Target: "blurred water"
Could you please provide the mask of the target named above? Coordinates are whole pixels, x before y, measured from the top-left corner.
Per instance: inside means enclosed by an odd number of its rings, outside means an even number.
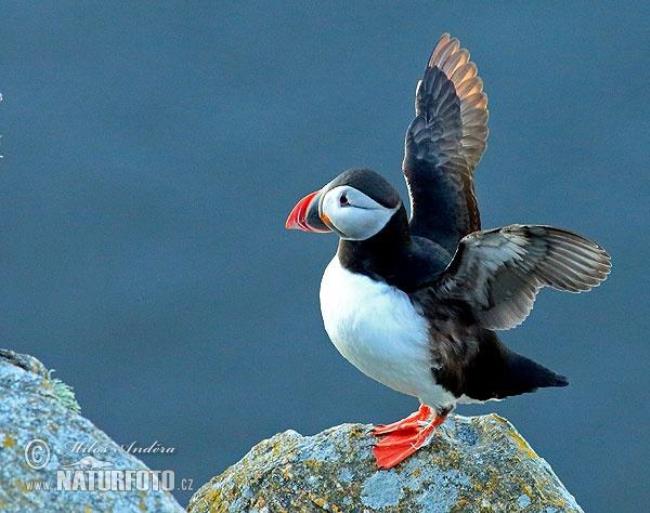
[[[476,179],[485,227],[515,222],[539,222],[568,227],[599,240],[614,255],[614,274],[601,289],[580,297],[545,292],[525,326],[503,336],[514,348],[569,376],[572,386],[511,399],[501,404],[460,409],[466,414],[496,410],[509,418],[553,467],[587,512],[636,512],[647,502],[648,344],[642,335],[648,328],[648,110],[649,7],[645,2],[444,3],[340,2],[292,4],[203,2],[119,3],[61,1],[45,3],[3,2],[0,38],[0,131],[3,135],[0,166],[0,345],[36,355],[76,389],[85,414],[121,443],[158,441],[177,448],[175,455],[144,457],[149,464],[201,484],[243,455],[257,440],[289,427],[308,434],[344,421],[391,421],[413,410],[415,402],[368,380],[338,356],[322,329],[317,297],[320,275],[335,248],[335,239],[284,232],[283,219],[296,200],[350,166],[368,165],[382,172],[404,191],[400,175],[403,132],[412,116],[413,90],[432,45],[443,31],[453,32],[473,53],[490,98],[491,138]],[[190,493],[177,492],[183,503]]]

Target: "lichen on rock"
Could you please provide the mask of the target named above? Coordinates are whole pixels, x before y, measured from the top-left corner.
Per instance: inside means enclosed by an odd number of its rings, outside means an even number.
[[[34,513],[38,512],[93,513],[97,512],[128,513],[156,512],[165,513],[180,513],[184,511],[167,490],[67,490],[58,488],[56,472],[66,468],[85,469],[84,465],[101,465],[101,469],[120,470],[148,470],[143,463],[123,450],[103,432],[79,414],[79,406],[70,387],[53,377],[41,362],[31,356],[0,349],[0,473],[0,513]],[[101,460],[87,457],[71,449],[77,443],[102,447]],[[38,447],[40,452],[30,453],[29,447]]]
[[[371,451],[374,440],[368,425],[346,424],[332,428],[313,436],[302,436],[294,431],[281,433],[258,444],[240,461],[202,487],[193,497],[188,508],[190,513],[202,513],[349,512],[371,513],[414,512],[420,513],[491,512],[557,513],[582,511],[571,494],[567,491],[546,462],[538,456],[508,421],[496,415],[490,415],[470,418],[453,415],[442,425],[431,443],[395,469],[377,471]]]

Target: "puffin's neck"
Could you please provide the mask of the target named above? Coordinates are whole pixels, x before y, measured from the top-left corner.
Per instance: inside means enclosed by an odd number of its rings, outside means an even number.
[[[400,287],[401,283],[400,276],[404,274],[404,266],[408,264],[408,256],[410,251],[411,241],[406,211],[403,205],[395,213],[383,229],[371,238],[361,241],[340,240],[337,255],[342,266],[349,271],[366,275],[374,279],[379,279],[396,286]]]

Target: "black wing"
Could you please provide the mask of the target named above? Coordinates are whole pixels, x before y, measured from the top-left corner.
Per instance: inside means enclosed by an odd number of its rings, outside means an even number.
[[[537,294],[543,286],[571,292],[583,292],[597,286],[605,280],[611,269],[611,260],[607,252],[595,243],[571,232],[547,226],[535,225],[511,225],[498,229],[474,233],[463,238],[453,259],[447,268],[427,290],[439,300],[445,302],[456,300],[468,305],[478,324],[483,328],[496,330],[509,329],[518,325],[529,315]]]
[[[480,217],[474,191],[472,174],[486,146],[488,113],[487,106],[487,97],[483,91],[482,81],[477,75],[476,65],[471,61],[468,51],[461,48],[458,40],[444,33],[431,55],[423,78],[417,85],[415,106],[416,116],[408,128],[405,139],[405,152],[403,168],[411,200],[412,217],[410,222],[412,233],[432,240],[443,246],[452,254],[463,236],[480,229]]]

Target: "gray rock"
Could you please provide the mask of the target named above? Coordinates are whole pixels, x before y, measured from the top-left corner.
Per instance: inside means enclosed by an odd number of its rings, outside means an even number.
[[[76,513],[110,512],[114,513],[145,512],[178,513],[184,511],[168,491],[148,489],[147,491],[104,491],[62,490],[57,485],[57,470],[80,470],[88,476],[93,470],[148,470],[143,463],[123,450],[104,433],[79,414],[79,406],[70,387],[51,377],[51,373],[35,358],[0,349],[0,512],[5,513],[57,512]],[[95,448],[92,455],[74,450],[75,443]]]
[[[202,487],[193,497],[188,508],[191,513],[287,513],[327,511],[337,513],[407,512],[428,513],[463,512],[504,512],[551,513],[582,511],[548,465],[507,421],[495,415],[469,418],[453,415],[439,430],[432,443],[395,469],[377,472],[371,452],[374,439],[370,433],[371,426],[348,424],[335,427],[311,437],[304,437],[291,430],[259,443],[240,461]],[[104,433],[79,414],[80,408],[70,387],[58,380],[35,358],[0,349],[0,509],[1,513],[59,512],[82,513],[105,512],[117,513],[142,512],[179,513],[184,511],[167,490],[100,491],[64,490],[57,486],[57,470],[148,470],[144,464],[123,450]],[[101,449],[91,455],[74,451],[72,447],[79,443]]]
[[[314,436],[306,437],[292,431],[284,432],[258,444],[240,461],[206,484],[192,497],[188,509],[190,513],[276,513],[319,512],[372,513],[410,512],[425,513],[467,512],[514,512],[539,513],[582,512],[572,495],[566,490],[545,460],[539,457],[508,421],[496,415],[477,417],[451,416],[439,429],[431,444],[394,469],[377,471],[371,452],[374,439],[370,433],[371,426],[350,424],[334,427]]]

